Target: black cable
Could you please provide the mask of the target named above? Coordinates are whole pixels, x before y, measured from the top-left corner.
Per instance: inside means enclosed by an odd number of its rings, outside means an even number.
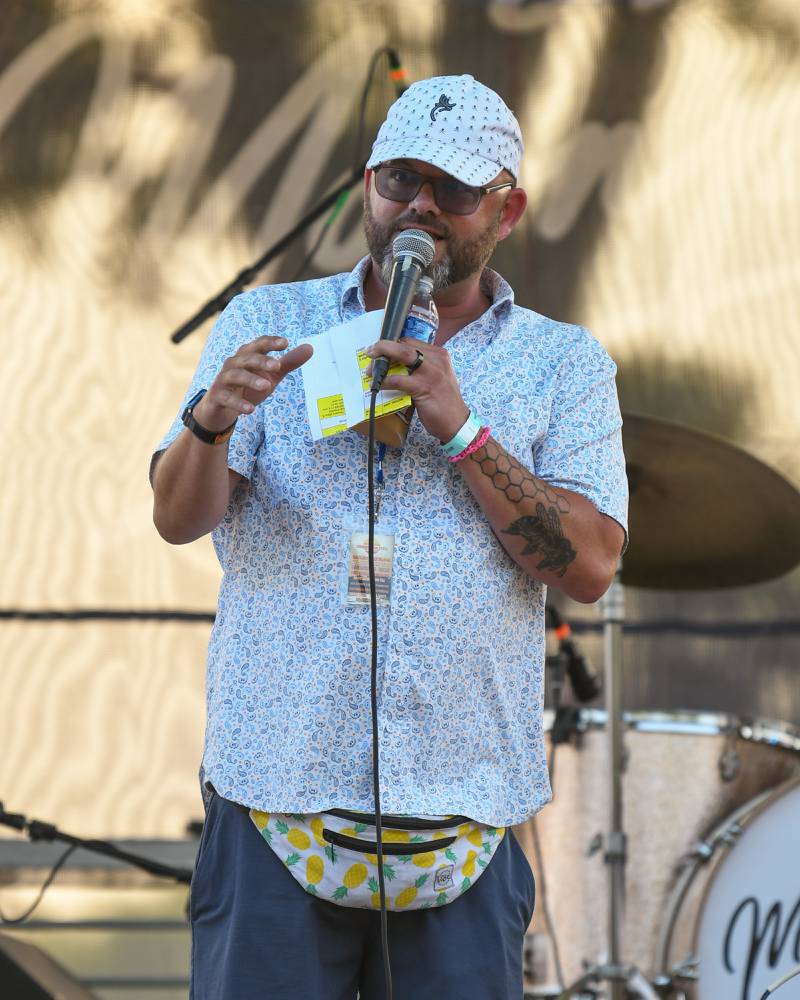
[[[363,140],[366,114],[366,106],[376,66],[381,56],[386,55],[391,65],[394,51],[385,45],[374,52],[369,65],[360,101],[359,115],[353,160],[354,171],[362,161],[360,151]]]
[[[380,802],[379,753],[377,690],[378,638],[377,603],[374,558],[375,507],[374,484],[375,416],[377,389],[372,389],[370,398],[367,473],[368,477],[368,567],[371,619],[371,697],[373,785],[379,888],[382,950],[385,975],[387,1000],[392,1000],[392,984],[388,946],[388,924],[385,895],[385,884],[383,866],[382,821]]]
[[[549,935],[554,967],[559,990],[563,992],[566,987],[557,936],[555,926],[549,906],[549,900],[544,861],[544,857],[538,830],[537,819],[535,815],[530,822],[530,826],[533,843],[533,850],[536,861],[539,876],[536,896],[537,906],[541,906],[546,927]],[[554,754],[554,746],[551,750]]]
[[[775,619],[771,621],[717,622],[699,622],[682,619],[653,619],[624,623],[625,637],[641,635],[656,635],[664,633],[683,633],[703,637],[729,639],[773,638],[800,634],[800,619]],[[215,612],[174,609],[157,610],[153,609],[42,609],[0,608],[0,621],[79,622],[93,620],[124,621],[132,620],[153,621],[182,621],[190,624],[198,622],[214,622]],[[572,620],[571,627],[573,634],[596,634],[602,631],[602,622]]]
[[[396,57],[393,50],[385,46],[378,49],[373,53],[362,90],[359,108],[357,130],[352,168],[353,173],[359,170],[363,161],[359,155],[365,130],[367,101],[372,87],[375,70],[381,56],[386,55],[391,65]],[[330,214],[322,226],[313,245],[291,278],[292,282],[299,280],[310,266],[325,237],[330,230],[333,223],[342,210],[347,201],[352,189],[348,189],[342,193],[336,202]]]
[[[549,905],[549,896],[546,876],[544,855],[538,829],[538,817],[534,816],[531,821],[531,829],[534,855],[538,871],[537,899],[540,903],[550,943],[554,967],[559,990],[563,991],[566,987],[559,945],[555,925]],[[555,768],[557,744],[552,738],[552,731],[550,750],[547,762],[548,775],[552,798],[555,799]],[[561,680],[552,686],[555,715],[557,715],[561,700],[561,693],[563,686],[563,673]]]
[[[28,919],[38,907],[42,900],[46,891],[54,880],[58,872],[65,863],[69,857],[76,849],[78,845],[72,844],[66,848],[66,849],[57,860],[51,869],[36,898],[29,908],[17,917],[7,917],[0,908],[0,924],[7,925],[17,925],[22,923]]]
[[[1,608],[0,613],[0,621],[13,620],[35,622],[67,622],[72,623],[90,621],[178,621],[191,624],[201,622],[214,623],[215,612],[179,610],[181,609],[152,610],[132,609],[99,609],[95,608],[73,609],[31,609]]]
[[[334,220],[347,199],[349,191],[343,194],[337,202],[328,218],[323,225],[313,245],[300,265],[296,270],[290,279],[291,282],[297,282],[311,264]]]

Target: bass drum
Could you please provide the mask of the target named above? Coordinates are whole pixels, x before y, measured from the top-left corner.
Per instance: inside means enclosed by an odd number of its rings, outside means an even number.
[[[800,730],[778,722],[742,720],[725,714],[687,713],[627,713],[624,717],[625,770],[623,778],[624,827],[628,837],[625,920],[622,932],[622,957],[651,979],[663,971],[664,920],[679,876],[695,844],[728,816],[760,794],[800,775]],[[534,848],[538,837],[550,911],[566,984],[581,977],[585,963],[603,959],[607,952],[608,875],[602,843],[610,824],[608,739],[605,712],[579,710],[569,742],[557,745],[554,760],[553,801],[533,820],[514,828],[537,877],[537,903],[527,942],[527,987],[533,996],[545,996],[559,984],[545,918],[542,877]],[[719,993],[712,1000],[740,1000],[732,994]]]
[[[673,983],[672,996],[699,1000],[757,1000],[771,987],[800,964],[800,781],[793,781],[741,808],[708,835],[691,858],[675,888],[662,938],[664,981]],[[780,988],[779,1000],[800,1000],[800,976]],[[693,928],[691,949],[687,950],[686,935]]]

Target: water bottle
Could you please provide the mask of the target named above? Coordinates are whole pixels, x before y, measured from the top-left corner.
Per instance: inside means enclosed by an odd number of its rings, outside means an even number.
[[[438,312],[432,296],[433,290],[433,280],[424,274],[420,279],[409,313],[400,336],[410,337],[429,344],[433,342],[438,328]],[[412,404],[404,409],[380,417],[376,420],[375,431],[376,440],[394,447],[402,447],[407,435],[414,408]],[[366,436],[368,432],[368,422],[366,421],[353,428]]]
[[[438,326],[438,312],[432,296],[433,290],[433,280],[424,274],[420,279],[415,297],[412,303],[410,311],[403,328],[402,336],[415,338],[426,343],[431,343],[435,337]]]

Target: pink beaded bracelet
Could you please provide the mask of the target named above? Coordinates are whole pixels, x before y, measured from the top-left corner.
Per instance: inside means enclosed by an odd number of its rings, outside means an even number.
[[[465,458],[479,449],[485,444],[489,437],[491,432],[491,428],[487,426],[481,429],[476,437],[469,446],[457,455],[453,457],[449,457],[449,462],[454,463],[459,461]]]

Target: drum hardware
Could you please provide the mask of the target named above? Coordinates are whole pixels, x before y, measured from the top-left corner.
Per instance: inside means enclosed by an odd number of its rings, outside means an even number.
[[[624,1000],[635,987],[641,996],[657,998],[637,968],[622,961],[621,934],[625,893],[625,868],[628,856],[622,813],[622,777],[624,766],[622,735],[622,627],[624,619],[624,585],[669,589],[714,589],[758,582],[779,576],[800,562],[800,496],[789,482],[741,449],[705,433],[634,415],[624,415],[623,436],[631,498],[630,531],[633,541],[602,604],[609,758],[608,773],[611,812],[604,859],[608,870],[607,961],[596,964],[560,995],[559,1000],[577,996],[588,984],[607,982],[609,1000]],[[727,783],[736,780],[741,766],[734,747],[728,747],[719,760],[720,777]],[[684,972],[697,977],[689,959],[671,974],[660,975],[660,994],[667,997]],[[718,830],[718,841],[730,845],[738,836],[731,821]],[[704,846],[686,868],[689,877],[710,855]],[[759,488],[731,490],[731,484],[747,482]],[[692,517],[686,517],[685,498],[692,497]]]
[[[707,860],[712,856],[714,847],[706,841],[698,841],[691,849],[678,865],[678,870],[681,870],[695,858]]]
[[[764,791],[768,797],[788,780],[800,778],[800,730],[782,722],[757,718],[746,724],[731,715],[707,712],[647,712],[624,712],[625,742],[630,751],[630,768],[624,779],[630,858],[626,872],[628,902],[623,933],[625,956],[649,977],[667,973],[696,951],[691,936],[692,920],[685,920],[685,913],[697,913],[698,891],[729,844],[736,850],[742,825],[730,822],[738,809],[745,813],[752,809],[754,796]],[[600,956],[606,948],[604,908],[606,867],[598,856],[586,860],[587,841],[594,830],[606,830],[608,818],[606,712],[583,708],[578,725],[581,741],[558,747],[558,775],[556,801],[536,819],[551,886],[549,906],[561,944],[565,978],[557,978],[551,961],[526,983],[526,988],[543,990],[576,980],[583,972],[581,956]],[[685,868],[696,865],[699,870],[679,917],[667,960],[661,961],[660,942],[666,920],[674,907],[672,890]],[[717,763],[733,732],[736,736],[742,771],[735,782],[722,783]],[[531,821],[516,830],[535,870],[539,865],[531,847]],[[674,987],[696,1000],[695,985],[674,980]],[[546,937],[541,908],[532,929]],[[712,994],[710,1000],[743,1000],[732,993]],[[544,717],[547,732],[554,719],[551,708]],[[713,854],[712,866],[699,863]],[[796,983],[783,989],[790,996]]]
[[[737,823],[732,823],[720,836],[719,840],[727,847],[733,847],[743,831],[743,828]]]
[[[740,771],[741,763],[738,753],[733,747],[728,747],[720,756],[718,767],[721,779],[725,782],[730,782],[736,779]]]
[[[558,653],[545,657],[545,667],[551,674],[549,686],[554,707],[554,715],[551,733],[551,748],[547,764],[552,798],[555,794],[555,760],[558,744],[567,743],[573,732],[578,732],[579,710],[561,704],[564,687],[568,673],[570,652],[560,638]],[[557,937],[549,905],[549,898],[544,871],[543,856],[535,816],[530,823],[539,876],[538,883],[539,896],[560,989],[564,980]],[[526,974],[529,970],[532,978],[536,978],[534,943],[532,942],[531,952],[525,954]],[[548,616],[556,628],[563,625],[558,613],[550,607]]]
[[[771,996],[782,986],[799,975],[800,975],[800,964],[798,966],[769,986],[765,992],[761,996],[760,1000],[767,1000],[767,998]]]
[[[652,984],[657,996],[666,1000],[685,1000],[685,998],[675,994],[672,981],[663,977],[656,977]]]
[[[586,858],[591,858],[601,850],[603,846],[603,835],[598,832],[592,838],[589,843],[586,853]]]
[[[692,955],[686,958],[683,963],[672,968],[668,974],[661,974],[654,977],[653,986],[659,991],[659,995],[671,998],[675,998],[676,983],[693,983],[698,981],[699,976],[698,972],[699,960],[697,956]],[[679,995],[675,1000],[681,1000]]]
[[[589,998],[596,1000],[615,995],[593,989],[593,984],[607,983],[612,990],[619,989],[620,1000],[659,1000],[659,996],[640,971],[629,965],[612,966],[608,964],[590,968],[578,982],[562,993],[557,995],[556,1000],[563,1000],[566,996],[578,1000]]]
[[[698,979],[696,968],[688,965],[678,969],[674,970],[670,976],[659,975],[654,978],[653,987],[658,997],[667,1000],[688,1000],[687,993],[677,984],[681,982],[694,983]]]
[[[558,652],[564,671],[569,678],[572,689],[579,702],[587,703],[595,700],[602,691],[600,680],[572,637],[572,631],[568,622],[564,620],[556,607],[548,604],[546,612],[559,643]]]
[[[608,871],[608,900],[607,923],[608,949],[606,961],[589,966],[585,974],[563,991],[558,1000],[567,1000],[580,994],[591,984],[605,982],[609,987],[609,1000],[626,1000],[634,983],[643,998],[657,1000],[636,967],[621,962],[621,932],[625,891],[625,866],[627,858],[627,841],[623,826],[622,803],[622,784],[623,762],[621,676],[622,672],[622,626],[624,619],[624,593],[621,564],[615,578],[602,601],[605,672],[605,690],[607,706],[609,757],[610,825],[603,842],[605,849],[604,858]]]
[[[568,742],[573,734],[579,732],[580,710],[574,706],[562,704],[563,694],[567,678],[567,654],[561,646],[557,653],[545,657],[545,665],[548,672],[548,688],[554,713],[551,728],[551,758],[548,764],[551,786],[553,782],[553,761],[556,746]]]
[[[754,802],[748,802],[731,817],[725,820],[706,838],[696,843],[684,857],[678,867],[679,878],[667,903],[667,911],[670,915],[664,931],[660,939],[658,951],[660,967],[665,968],[668,964],[674,930],[678,915],[690,887],[699,869],[709,863],[719,847],[729,850],[735,845],[743,831],[740,819],[751,812],[759,804],[766,801],[772,794],[771,790],[761,794]],[[690,968],[696,968],[699,960],[695,956],[691,956],[665,974],[670,977],[686,978],[681,971]]]
[[[542,983],[546,982],[547,963],[549,946],[548,935],[540,932],[527,931],[525,935],[523,946],[523,961],[524,977],[526,981]],[[537,990],[545,995],[553,991],[541,987]],[[557,989],[553,995],[557,995]]]
[[[720,844],[728,848],[733,847],[736,841],[743,831],[743,827],[737,822],[730,822],[723,828],[711,835],[710,839],[697,841],[676,866],[676,871],[681,872],[689,865],[698,860],[701,864],[710,860]]]
[[[693,712],[675,717],[672,727],[666,715],[649,714],[654,723],[633,721],[633,732],[722,737],[726,741],[714,762],[702,747],[697,761],[706,780],[711,778],[710,766],[727,790],[717,787],[717,795],[733,814],[707,837],[697,821],[709,822],[714,804],[689,793],[678,806],[684,821],[678,828],[673,820],[648,834],[640,831],[636,843],[637,880],[631,886],[661,936],[651,944],[645,936],[651,924],[628,925],[638,964],[658,975],[651,986],[632,964],[622,961],[621,935],[628,845],[621,815],[621,783],[627,760],[621,736],[621,636],[625,586],[677,590],[714,589],[746,585],[777,577],[800,563],[800,495],[788,481],[741,449],[704,432],[632,414],[624,414],[623,437],[631,495],[630,530],[632,541],[615,581],[602,604],[608,757],[591,785],[572,757],[566,775],[579,783],[580,803],[586,804],[586,787],[610,791],[608,802],[600,795],[591,795],[591,811],[611,806],[607,834],[593,838],[589,854],[604,847],[608,898],[606,955],[558,995],[559,1000],[599,994],[606,1000],[622,1000],[632,994],[681,1000],[694,995],[698,961],[693,955],[674,965],[663,942],[681,939],[684,932],[675,933],[676,902],[683,899],[695,874],[721,849],[728,850],[737,843],[742,828],[737,822],[762,798],[753,793],[787,779],[778,775],[796,763],[766,757],[766,744],[780,752],[800,753],[800,739],[780,723],[753,724]],[[653,852],[675,843],[682,827],[703,835],[676,868],[677,886],[670,888],[664,876],[644,866]],[[636,758],[626,782],[638,781],[665,806],[663,780],[675,767],[644,772],[650,754]],[[583,953],[597,954],[596,920],[563,914],[575,941],[594,942]],[[596,878],[587,868],[581,882],[578,854],[572,856],[572,868],[561,866],[561,876],[579,895]],[[670,925],[663,931],[661,898],[669,902]],[[563,818],[552,821],[553,832],[563,831],[557,843],[565,846]],[[594,722],[574,728],[589,740]],[[736,747],[741,740],[748,755],[743,759]],[[687,516],[686,497],[693,499],[691,517]],[[659,895],[646,894],[649,887],[658,888]],[[584,719],[600,714],[585,710]],[[580,768],[594,769],[585,759]]]
[[[525,990],[523,996],[523,1000],[557,1000],[560,995],[560,991],[546,988],[544,989]],[[576,996],[575,1000],[598,1000],[599,995],[596,991],[592,990]]]
[[[573,735],[580,737],[579,723],[580,719],[580,709],[574,706],[565,706],[561,705],[555,713],[551,731],[551,746],[568,743]]]
[[[545,656],[545,665],[550,674],[548,686],[554,713],[551,728],[551,747],[548,759],[548,773],[553,797],[555,797],[555,763],[557,746],[570,742],[573,733],[580,742],[583,729],[581,725],[581,712],[577,707],[562,705],[562,697],[567,677],[575,697],[582,702],[594,700],[602,690],[598,678],[572,638],[570,626],[555,607],[548,605],[546,609],[547,617],[558,640],[557,654]],[[557,938],[549,906],[540,842],[534,816],[530,824],[537,870],[539,874],[538,883],[540,901],[550,942],[559,989],[552,996],[558,996],[564,983]],[[534,944],[525,952],[526,970],[534,973]],[[603,845],[601,837],[595,849]]]
[[[562,704],[565,683],[568,677],[573,693],[580,703],[585,703],[594,700],[601,692],[599,680],[572,638],[570,626],[555,607],[547,604],[546,615],[558,641],[558,652],[545,657],[545,665],[549,672],[548,683],[550,698],[555,713],[551,729],[551,753],[558,744],[567,743],[571,736],[580,732],[579,724],[581,715],[578,706]],[[549,768],[552,773],[552,760]]]

